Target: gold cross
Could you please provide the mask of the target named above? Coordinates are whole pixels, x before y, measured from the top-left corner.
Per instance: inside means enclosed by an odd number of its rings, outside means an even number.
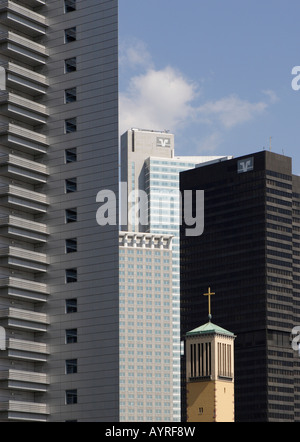
[[[209,286],[208,293],[204,294],[204,296],[208,296],[208,301],[209,313],[209,317],[211,320],[211,296],[215,295],[216,294],[211,292],[211,288]]]

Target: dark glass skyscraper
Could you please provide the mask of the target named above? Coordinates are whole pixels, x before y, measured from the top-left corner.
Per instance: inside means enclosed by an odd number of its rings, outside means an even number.
[[[223,327],[232,330],[237,336],[235,349],[236,421],[300,421],[300,355],[292,347],[292,331],[300,322],[300,177],[292,175],[292,162],[290,158],[269,152],[261,152],[217,164],[201,167],[181,174],[181,190],[197,189],[205,191],[205,231],[201,237],[185,237],[183,225],[181,240],[181,282],[182,336],[205,320],[207,315],[207,300],[202,295],[210,285],[217,295],[213,299],[213,318]],[[183,387],[183,411],[185,400]]]

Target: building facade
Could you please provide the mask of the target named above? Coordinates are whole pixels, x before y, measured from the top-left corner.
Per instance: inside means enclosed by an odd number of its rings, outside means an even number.
[[[172,293],[172,236],[141,233],[134,233],[120,232],[120,418],[121,422],[156,421],[169,422],[173,421],[173,365],[172,342],[173,338]]]
[[[235,335],[228,331],[212,323],[210,318],[209,322],[187,333],[186,338],[186,358],[187,422],[218,423],[224,422],[229,423],[235,422],[234,407],[234,345]]]
[[[206,312],[205,300],[197,294],[211,284],[218,294],[218,302],[214,307],[214,314],[221,326],[231,330],[238,336],[235,347],[235,379],[236,421],[276,421],[291,422],[300,420],[300,408],[299,395],[300,383],[299,370],[300,364],[299,353],[293,349],[291,335],[300,320],[299,301],[300,297],[299,284],[300,265],[299,256],[300,238],[299,234],[300,226],[299,210],[300,196],[300,179],[292,174],[292,163],[290,158],[269,152],[260,152],[223,163],[200,168],[181,174],[181,189],[200,189],[205,191],[205,232],[200,238],[189,238],[182,235],[181,246],[182,259],[181,274],[181,299],[182,331],[183,335],[197,325]]]
[[[118,196],[118,10],[116,0],[48,0],[7,0],[0,4],[0,168],[0,244],[0,325],[5,330],[6,347],[0,350],[0,421],[119,421],[119,355],[118,226],[100,227],[96,221],[96,194],[103,189],[110,189]]]
[[[180,348],[180,254],[179,247],[180,225],[181,216],[180,211],[179,172],[193,168],[196,164],[213,161],[223,161],[228,157],[182,156],[175,156],[175,142],[174,135],[166,131],[161,132],[136,129],[131,129],[121,137],[121,171],[122,193],[121,197],[122,207],[121,211],[122,219],[121,223],[125,231],[134,232],[146,232],[154,234],[173,235],[172,246],[172,279],[173,293],[172,297],[173,331],[173,421],[180,421],[181,413]]]

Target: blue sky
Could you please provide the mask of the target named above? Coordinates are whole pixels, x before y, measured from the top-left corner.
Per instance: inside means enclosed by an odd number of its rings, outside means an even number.
[[[152,129],[167,129],[176,135],[176,155],[231,155],[238,156],[268,148],[272,136],[272,151],[293,157],[293,172],[300,175],[300,92],[292,89],[292,69],[300,64],[300,2],[295,0],[184,0],[119,0],[120,70],[120,133],[132,127]]]

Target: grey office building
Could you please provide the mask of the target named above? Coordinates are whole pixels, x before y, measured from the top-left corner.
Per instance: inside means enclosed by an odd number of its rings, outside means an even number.
[[[83,421],[119,421],[119,340],[118,225],[99,227],[96,220],[97,203],[96,196],[99,191],[108,189],[118,194],[118,0],[5,0],[0,3],[0,277],[0,421]]]

